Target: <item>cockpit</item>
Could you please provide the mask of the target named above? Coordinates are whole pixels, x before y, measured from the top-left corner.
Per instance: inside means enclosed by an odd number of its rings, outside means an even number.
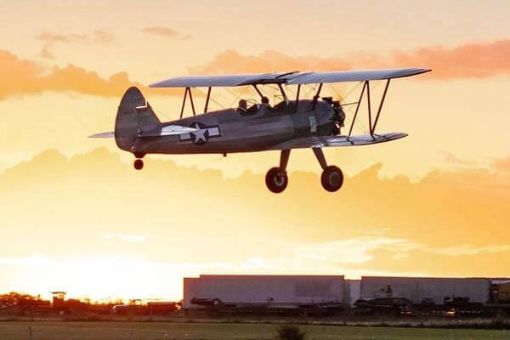
[[[248,106],[248,101],[245,99],[240,99],[236,111],[243,116],[248,116],[256,114],[258,112],[263,109],[267,110],[271,110],[271,106],[269,102],[269,98],[265,96],[261,96],[261,102],[259,103],[254,103],[250,106]]]

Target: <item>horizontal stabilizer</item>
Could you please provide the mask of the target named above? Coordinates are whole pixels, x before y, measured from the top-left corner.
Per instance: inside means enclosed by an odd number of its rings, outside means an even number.
[[[164,136],[179,135],[191,133],[197,131],[197,129],[175,125],[169,125],[164,127],[145,132],[141,132],[137,137],[157,137]],[[111,138],[115,137],[114,132],[103,132],[101,133],[94,134],[88,137],[90,138]]]
[[[382,134],[347,136],[326,136],[318,137],[314,136],[310,137],[304,137],[290,140],[286,142],[276,145],[270,149],[277,150],[282,150],[300,148],[311,148],[334,147],[343,147],[352,146],[367,145],[387,142],[402,138],[407,136],[407,133],[395,132]]]
[[[140,137],[152,137],[165,136],[178,135],[190,133],[197,131],[197,129],[175,125],[170,125],[166,126],[163,126],[162,128],[150,131],[144,132],[142,133]]]
[[[101,133],[97,133],[89,136],[89,138],[113,138],[114,136],[114,132],[103,132]]]

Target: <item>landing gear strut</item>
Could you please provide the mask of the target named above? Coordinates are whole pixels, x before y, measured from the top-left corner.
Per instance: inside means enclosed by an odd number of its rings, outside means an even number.
[[[283,192],[286,188],[288,184],[288,178],[286,170],[287,165],[290,154],[290,150],[281,150],[280,163],[279,167],[274,167],[269,170],[266,175],[265,179],[266,185],[271,192],[275,193],[279,193]]]
[[[340,168],[332,165],[328,166],[321,148],[312,148],[313,151],[323,170],[321,177],[321,183],[324,189],[329,192],[336,192],[342,187],[344,178],[343,174]]]

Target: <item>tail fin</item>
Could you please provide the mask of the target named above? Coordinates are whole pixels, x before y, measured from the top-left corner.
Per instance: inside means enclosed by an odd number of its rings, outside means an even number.
[[[144,131],[148,131],[159,128],[161,124],[158,118],[137,87],[130,87],[125,93],[122,98],[117,113],[115,125],[115,139],[118,147],[124,150],[134,152],[134,144],[137,139]]]

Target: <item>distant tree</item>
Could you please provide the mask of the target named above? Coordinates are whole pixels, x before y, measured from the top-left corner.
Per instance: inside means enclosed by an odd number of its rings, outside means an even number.
[[[282,340],[304,340],[306,337],[306,333],[300,330],[299,327],[292,325],[282,325],[284,326],[280,326],[277,330],[277,339]]]

